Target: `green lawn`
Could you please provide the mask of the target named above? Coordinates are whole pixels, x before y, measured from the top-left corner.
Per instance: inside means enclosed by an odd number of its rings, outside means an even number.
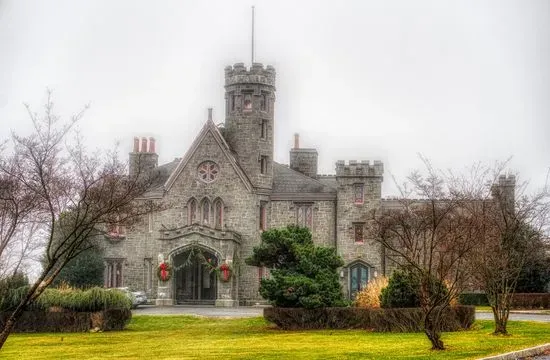
[[[550,331],[550,324],[530,322],[510,322],[509,328],[513,336],[499,337],[491,335],[492,321],[477,321],[474,330],[454,333],[445,333],[443,339],[448,349],[442,352],[430,351],[428,341],[423,334],[375,333],[358,330],[289,331],[279,330],[268,324],[262,318],[244,319],[210,319],[187,316],[135,316],[127,330],[118,332],[93,333],[19,334],[11,335],[0,354],[1,359],[103,359],[107,358],[138,359],[273,359],[453,359],[474,358],[529,347],[547,342]]]

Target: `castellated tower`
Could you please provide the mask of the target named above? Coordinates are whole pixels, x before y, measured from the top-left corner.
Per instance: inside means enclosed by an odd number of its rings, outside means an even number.
[[[241,63],[237,63],[233,67],[229,66],[225,68],[225,83],[226,117],[224,135],[231,148],[235,151],[241,166],[259,193],[271,193],[273,176],[274,130],[275,70],[271,65],[264,68],[262,64],[254,63],[249,70]]]
[[[361,281],[372,279],[376,276],[375,269],[382,269],[381,254],[381,246],[370,238],[368,232],[371,212],[380,208],[381,196],[381,188],[384,170],[383,163],[379,161],[372,163],[368,161],[357,161],[351,160],[347,163],[340,159],[336,164],[336,179],[338,184],[337,205],[337,244],[338,254],[344,259],[345,263],[359,263],[368,270],[366,274],[362,274]],[[352,284],[348,278],[349,273],[344,273],[344,284]],[[350,294],[355,289],[349,289]]]

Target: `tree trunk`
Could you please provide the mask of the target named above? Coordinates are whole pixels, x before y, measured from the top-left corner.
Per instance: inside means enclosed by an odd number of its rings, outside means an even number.
[[[425,332],[432,345],[432,350],[443,350],[445,349],[443,341],[441,340],[441,336],[440,332],[433,329],[427,329],[426,327]]]
[[[24,299],[12,313],[4,325],[4,326],[1,333],[0,334],[0,350],[1,350],[9,335],[14,327],[17,320],[22,314],[25,307],[27,303]]]
[[[507,308],[503,308],[499,306],[495,306],[493,307],[492,307],[494,318],[495,323],[495,327],[494,334],[497,335],[508,335],[507,328],[507,323],[509,315],[509,311]]]
[[[425,312],[424,327],[424,331],[426,335],[430,341],[432,345],[432,350],[444,350],[445,348],[442,340],[441,339],[441,333],[439,325],[439,313],[437,309],[433,308]]]
[[[0,334],[0,351],[16,323],[16,322],[22,314],[25,308],[34,301],[35,301],[52,282],[59,273],[62,267],[57,268],[52,275],[46,278],[46,274],[50,271],[53,266],[50,264],[43,272],[37,281],[31,286],[26,295],[21,301],[17,307],[12,313],[4,325]],[[67,263],[65,262],[63,266]]]
[[[424,332],[432,344],[432,350],[445,350],[445,345],[444,347],[443,342],[441,339],[441,331],[439,331],[439,328],[436,323],[430,316],[434,314],[427,314],[424,323]]]

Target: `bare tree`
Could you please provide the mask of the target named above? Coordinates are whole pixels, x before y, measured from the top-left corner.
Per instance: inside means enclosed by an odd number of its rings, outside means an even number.
[[[13,276],[19,272],[31,273],[35,273],[39,266],[40,258],[44,249],[43,234],[41,227],[41,223],[28,221],[21,224],[11,238],[0,257],[0,280]]]
[[[533,195],[525,195],[526,184],[516,185],[516,175],[504,175],[505,162],[490,168],[477,163],[467,175],[453,177],[453,194],[459,203],[464,215],[474,220],[473,234],[477,245],[470,258],[471,272],[475,280],[474,284],[485,291],[494,315],[495,325],[494,334],[507,334],[507,323],[511,306],[511,301],[520,275],[528,259],[538,251],[539,241],[548,222],[550,210],[549,196],[546,189]]]
[[[12,135],[13,153],[0,163],[0,179],[14,189],[21,192],[24,199],[32,198],[32,206],[23,208],[27,211],[16,217],[8,218],[8,227],[1,240],[6,244],[13,240],[18,228],[12,229],[14,221],[31,218],[42,225],[45,237],[45,260],[43,270],[7,320],[0,334],[0,349],[5,342],[17,320],[27,306],[39,297],[69,261],[91,247],[104,233],[111,224],[121,224],[130,226],[151,211],[160,210],[160,206],[148,201],[138,201],[154,180],[154,175],[148,171],[139,171],[143,168],[138,162],[137,169],[130,178],[125,162],[119,160],[116,152],[88,155],[79,137],[69,146],[67,138],[74,125],[82,116],[82,111],[65,124],[61,124],[54,111],[49,91],[44,116],[39,117],[27,107],[33,126],[33,133],[28,136]],[[13,191],[2,191],[5,198],[10,199],[12,207],[18,205],[16,200],[11,200]]]
[[[461,216],[458,204],[451,196],[444,176],[432,168],[429,162],[423,158],[427,171],[426,177],[417,172],[411,174],[404,185],[400,187],[401,196],[396,200],[393,207],[384,209],[373,215],[372,222],[373,238],[383,246],[389,259],[411,272],[420,282],[419,298],[424,317],[424,331],[431,343],[434,350],[443,350],[444,346],[441,336],[442,313],[450,304],[451,300],[457,296],[468,275],[465,263],[468,255],[474,245],[471,234],[471,219]]]
[[[9,158],[0,157],[0,166],[2,170],[0,174],[0,279],[9,275],[13,267],[13,263],[22,257],[16,255],[17,250],[14,238],[17,238],[19,243],[23,244],[28,243],[29,238],[24,236],[18,236],[22,229],[28,229],[27,223],[30,222],[33,227],[30,215],[38,211],[38,207],[35,195],[21,183],[8,174],[13,174],[18,172],[18,159],[15,155]],[[0,154],[6,151],[5,143],[0,149]]]

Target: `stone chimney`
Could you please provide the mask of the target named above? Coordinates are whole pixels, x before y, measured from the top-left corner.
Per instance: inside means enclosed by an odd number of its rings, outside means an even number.
[[[156,153],[156,146],[155,139],[152,137],[147,138],[142,136],[142,138],[134,137],[133,144],[133,151],[129,153],[129,173],[130,177],[134,177],[138,175],[149,174],[158,166],[158,156]]]
[[[297,132],[294,136],[294,148],[290,150],[290,168],[312,178],[317,178],[318,154],[316,149],[308,148],[300,148],[299,139],[299,135]]]

